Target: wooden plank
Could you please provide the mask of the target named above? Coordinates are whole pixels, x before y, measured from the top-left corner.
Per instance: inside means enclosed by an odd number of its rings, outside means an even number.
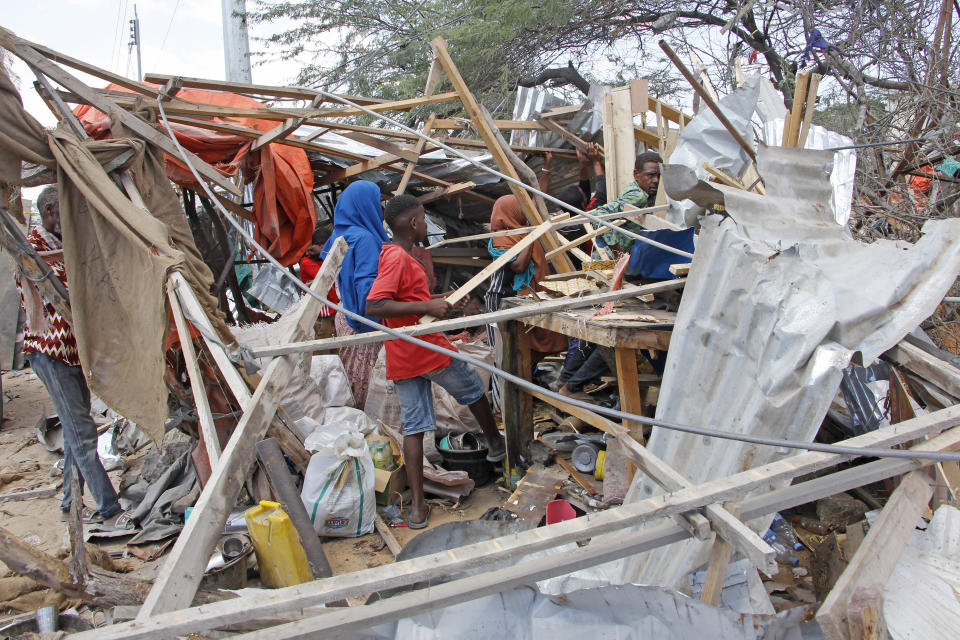
[[[218,465],[214,468],[194,508],[193,517],[188,519],[141,608],[138,619],[144,619],[190,605],[203,575],[206,564],[222,531],[223,524],[234,504],[256,454],[255,446],[266,432],[280,403],[281,396],[293,373],[295,356],[283,356],[271,360],[231,437]],[[324,295],[333,284],[347,245],[339,238],[331,249],[311,287],[311,291]],[[322,303],[315,298],[307,296],[296,311],[296,321],[285,340],[301,339],[312,328]]]
[[[0,503],[7,502],[23,501],[28,500],[42,498],[47,498],[55,496],[58,490],[58,484],[50,485],[50,486],[20,491],[14,491],[0,495]]]
[[[374,523],[376,530],[381,537],[387,547],[396,558],[402,550],[402,546],[397,539],[387,524],[383,521],[382,517],[379,513]]]
[[[432,95],[442,79],[443,69],[437,57],[433,56],[428,72],[423,94],[426,95]]]
[[[178,76],[163,74],[149,73],[144,75],[144,81],[159,84],[165,84],[175,78],[180,79],[182,87],[220,91],[225,91],[244,94],[265,95],[265,96],[311,100],[318,95],[316,91],[296,87],[267,85]],[[359,104],[370,105],[386,102],[386,100],[346,94],[337,94]]]
[[[375,112],[392,111],[408,111],[414,108],[457,100],[461,97],[457,91],[386,102],[366,106],[370,110]],[[364,111],[350,107],[351,108],[319,110],[315,117],[343,117],[365,115]]]
[[[631,112],[636,115],[642,114],[651,109],[658,110],[662,107],[658,100],[652,108],[649,100],[648,87],[649,80],[645,78],[641,79],[630,79],[629,86],[631,105]]]
[[[717,536],[713,543],[708,564],[708,568],[701,594],[701,601],[712,606],[719,606],[721,595],[733,549],[732,545],[721,537]],[[739,518],[741,514],[742,504],[734,502],[725,504],[724,508],[734,517]]]
[[[508,381],[504,381],[501,412],[503,421],[507,456],[503,465],[512,473],[521,471],[524,452],[527,442],[533,439],[533,403],[530,397],[522,393],[518,386]],[[517,320],[499,323],[499,334],[503,344],[503,369],[522,379],[530,381],[532,377],[532,365],[529,336]]]
[[[419,138],[416,143],[414,149],[417,159],[411,160],[405,168],[402,176],[397,188],[393,194],[397,195],[404,193],[418,161],[419,157],[422,153],[426,142],[426,138]],[[432,130],[433,124],[436,118],[436,113],[430,113],[425,122],[420,132],[425,136],[429,136]],[[434,61],[433,65],[438,64]]]
[[[361,132],[349,132],[341,134],[345,137],[362,143],[394,155],[410,162],[416,162],[419,158],[420,153],[409,147],[396,144],[388,140]]]
[[[535,121],[525,121],[496,119],[492,121],[495,127],[502,130],[542,130],[546,127]],[[470,122],[463,119],[453,118],[455,119],[443,118],[435,120],[434,129],[451,130],[463,130],[469,128]]]
[[[555,498],[562,490],[562,484],[567,478],[566,472],[551,468],[546,468],[539,464],[535,464],[529,468],[515,490],[505,503],[505,508],[518,516],[517,520],[532,528],[538,527],[546,515],[547,503]]]
[[[683,113],[678,109],[666,103],[649,96],[649,110],[656,110],[656,103],[659,103],[662,115],[666,119],[679,125],[681,129],[692,120],[692,116]]]
[[[460,97],[461,101],[466,109],[502,173],[518,181],[521,180],[509,157],[510,152],[502,147],[495,132],[488,124],[481,107],[453,62],[447,50],[446,41],[440,37],[431,40],[431,46],[436,56]],[[544,221],[529,192],[516,184],[510,183],[510,187],[526,217],[531,224],[541,225]],[[575,270],[571,261],[564,255],[560,255],[554,263],[555,268],[562,272]],[[551,233],[544,236],[543,244],[547,251],[557,248],[561,243],[557,234]]]
[[[821,75],[815,73],[810,75],[808,90],[806,100],[806,106],[797,143],[797,148],[805,148],[806,143],[816,107],[816,100],[818,92]]]
[[[264,133],[251,144],[251,151],[254,151],[280,138],[285,137],[300,127],[307,118],[302,117],[297,118],[289,118],[282,124],[269,131]],[[316,95],[307,108],[316,108],[323,100],[322,96]]]
[[[627,327],[611,320],[606,322],[599,318],[585,323],[583,314],[563,313],[551,313],[547,314],[532,316],[524,321],[530,324],[572,337],[610,347],[622,347],[636,349],[668,350],[671,338],[672,325],[652,322],[648,324],[632,323]]]
[[[960,397],[960,369],[945,361],[904,340],[884,354],[884,358],[911,371],[955,397]]]
[[[198,362],[193,342],[176,293],[176,285],[173,280],[168,280],[167,285],[168,300],[175,324],[190,381],[190,385],[196,408],[201,432],[203,436],[205,448],[211,469],[215,469],[221,456],[221,447],[209,402],[205,392],[204,381]]]
[[[446,297],[446,301],[453,305],[466,297],[478,286],[484,282],[498,270],[506,265],[524,250],[542,237],[552,229],[552,220],[542,223],[520,240],[455,291]],[[426,315],[420,319],[419,324],[424,324],[432,322],[436,319],[432,316]]]
[[[556,118],[564,118],[569,117],[578,113],[583,109],[584,103],[577,105],[568,105],[555,107],[541,114],[542,117],[551,119]]]
[[[618,290],[584,296],[570,297],[470,316],[437,321],[428,325],[418,325],[400,328],[395,331],[407,335],[416,335],[474,327],[542,314],[602,304],[607,301],[675,290],[684,287],[685,279],[678,279],[638,286],[631,286]],[[292,344],[257,348],[251,350],[256,358],[270,357],[292,353],[310,351],[314,352],[394,339],[383,331],[373,331],[367,333],[315,340]]]
[[[171,140],[140,118],[122,109],[110,100],[102,97],[98,93],[39,53],[24,41],[12,35],[10,51],[54,81],[82,97],[111,118],[115,118],[137,136],[142,137],[173,157],[180,157],[180,153]],[[188,157],[201,175],[232,194],[239,195],[240,191],[236,185],[196,155],[186,151]]]
[[[803,106],[806,100],[807,92],[809,85],[810,75],[810,71],[802,71],[796,74],[796,82],[792,108],[790,109],[789,116],[785,122],[783,138],[783,146],[788,147],[796,147],[798,139],[801,121],[804,115],[803,110]]]
[[[390,564],[332,578],[208,604],[129,623],[119,624],[77,634],[75,640],[121,640],[165,638],[196,631],[204,631],[234,622],[289,612],[322,603],[414,583],[510,560],[520,554],[528,554],[621,529],[683,511],[746,494],[753,490],[850,460],[849,456],[807,452],[674,494],[631,504],[539,529],[437,553],[403,563]],[[888,458],[745,499],[744,518],[753,518],[835,493],[854,482],[872,481],[921,467],[925,461]],[[585,566],[591,566],[685,538],[685,533],[678,525],[667,523],[650,527],[639,533],[620,536],[617,545],[591,545],[550,557],[557,576]],[[952,407],[906,423],[881,429],[837,444],[855,447],[895,446],[960,424],[960,407]],[[955,429],[916,446],[914,450],[935,451],[960,442],[960,430]],[[500,574],[488,572],[480,575],[503,580]],[[867,479],[864,469],[876,470]],[[576,554],[589,553],[585,558]]]
[[[304,549],[312,575],[316,579],[333,576],[333,572],[325,555],[320,541],[307,512],[293,478],[289,472],[282,452],[276,441],[268,438],[257,443],[256,447],[258,456],[271,487],[282,507],[289,517],[297,532],[299,540]]]
[[[588,149],[588,143],[583,140],[567,129],[554,121],[541,115],[535,119],[543,128],[556,134],[568,142],[581,152],[587,153]],[[605,153],[601,147],[600,154]]]
[[[667,491],[678,491],[692,486],[688,480],[632,437],[627,428],[602,416],[537,392],[526,391],[533,396],[561,409],[601,430],[616,436],[629,460]],[[720,535],[753,562],[756,567],[770,575],[777,572],[774,550],[741,521],[719,505],[712,504],[704,506],[704,514]],[[684,514],[694,534],[700,537],[709,534],[709,524],[704,531],[703,515],[697,514]]]
[[[716,102],[707,93],[690,71],[682,62],[665,40],[660,40],[658,44],[696,92],[704,101],[721,123],[751,159],[756,161],[756,153],[738,130],[732,124]]]
[[[567,251],[584,243],[607,231],[609,228],[605,226],[595,229],[587,223],[584,226],[591,229],[588,233],[567,242],[556,249],[552,250],[545,255],[548,259],[553,255],[562,252]],[[627,220],[614,220],[611,224],[619,227],[626,223]]]
[[[922,472],[912,472],[903,478],[857,551],[817,612],[816,619],[828,640],[847,640],[847,609],[850,598],[858,587],[883,586],[887,583],[904,549],[918,524],[933,491],[928,478]]]
[[[717,168],[708,162],[704,162],[703,167],[704,169],[723,184],[736,188],[742,189],[746,189],[746,186],[740,181]]]
[[[418,201],[425,204],[441,198],[449,198],[474,188],[476,184],[470,181],[465,181],[427,193],[418,197]]]
[[[643,414],[643,404],[638,382],[637,353],[633,348],[616,347],[615,352],[617,375],[621,407],[623,411],[639,415]],[[628,420],[625,425],[631,437],[641,445],[645,442],[643,437],[642,424]]]
[[[610,108],[612,140],[603,139],[606,152],[605,159],[608,176],[612,170],[614,176],[613,191],[608,191],[608,197],[613,199],[634,181],[633,175],[637,152],[633,136],[630,135],[634,128],[632,108],[630,102],[630,87],[619,87],[610,91]],[[654,135],[654,145],[658,139]],[[611,157],[615,160],[610,164]]]
[[[679,276],[688,276],[690,269],[692,263],[681,263],[679,264],[674,264],[670,265],[669,270],[672,274]]]

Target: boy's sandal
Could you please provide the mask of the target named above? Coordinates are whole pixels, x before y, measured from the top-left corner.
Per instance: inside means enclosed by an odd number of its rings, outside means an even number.
[[[431,512],[431,506],[427,504],[426,514],[423,520],[419,522],[416,522],[408,518],[408,526],[410,529],[417,530],[426,528],[428,523]]]
[[[84,524],[97,524],[102,523],[103,519],[99,512],[85,506],[81,510],[81,522]],[[60,518],[61,522],[69,522],[71,517],[70,510],[62,510]]]

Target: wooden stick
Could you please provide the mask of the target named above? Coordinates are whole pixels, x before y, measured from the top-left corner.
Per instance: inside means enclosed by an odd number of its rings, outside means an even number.
[[[519,175],[509,158],[512,152],[502,147],[493,128],[489,125],[481,107],[473,95],[449,54],[447,50],[446,41],[440,36],[430,42],[435,55],[455,88],[464,106],[502,172],[515,180],[520,181]],[[511,182],[510,187],[526,217],[533,224],[543,224],[543,219],[530,194],[527,190]],[[558,271],[575,271],[569,258],[564,255],[559,255],[554,265]],[[556,234],[550,233],[544,237],[544,246],[548,251],[562,244]]]
[[[333,573],[322,547],[320,540],[314,528],[292,477],[288,470],[281,449],[275,440],[268,438],[256,444],[257,453],[270,485],[297,532],[299,540],[306,554],[311,573],[315,579],[330,577]]]
[[[415,160],[408,163],[404,170],[403,174],[397,188],[394,193],[397,195],[404,193],[418,161]],[[429,136],[436,118],[436,113],[430,113],[427,118],[421,130],[424,136]],[[419,138],[415,145],[414,150],[418,158],[422,153],[426,142],[426,138]]]
[[[690,71],[677,56],[670,46],[662,39],[659,45],[695,91],[742,148],[752,160],[756,161],[756,154],[749,144],[729,120],[718,105],[709,95]]]
[[[316,91],[294,87],[255,84],[169,75],[152,73],[144,74],[144,82],[159,84],[165,84],[173,79],[178,79],[182,87],[247,94],[262,95],[274,97],[311,100],[318,95]],[[383,99],[345,94],[336,94],[359,104],[366,105],[380,104],[388,101]]]
[[[569,250],[592,239],[608,230],[608,227],[593,228],[588,222],[583,225],[587,230],[586,234],[567,242],[559,247],[547,253],[546,256],[549,259],[552,255]],[[626,223],[628,220],[615,220],[612,224],[619,227]]]
[[[815,110],[819,85],[822,75],[813,73],[810,77],[809,86],[806,101],[806,107],[798,140],[797,147],[804,148],[807,140]]]
[[[678,491],[693,486],[687,479],[633,438],[627,428],[595,413],[555,399],[538,392],[523,390],[527,393],[563,410],[597,428],[616,436],[629,460],[667,491]],[[753,562],[755,566],[769,575],[777,573],[774,550],[738,519],[719,505],[711,504],[704,507],[704,513],[719,534]],[[704,524],[697,514],[684,514],[694,533],[704,536],[709,535],[709,526]]]
[[[861,586],[884,586],[890,578],[903,551],[918,524],[933,491],[928,478],[922,472],[912,472],[904,477],[849,563],[817,612],[816,619],[828,640],[847,640],[847,605],[855,590]]]
[[[203,377],[198,362],[190,332],[176,293],[176,284],[168,279],[167,288],[168,300],[179,338],[197,411],[199,423],[211,469],[216,469],[221,455],[221,448],[208,399],[205,392]]]
[[[297,118],[289,118],[282,124],[263,134],[251,144],[251,151],[254,151],[280,138],[285,137],[300,127],[307,118],[302,117]],[[307,108],[316,108],[323,100],[322,96],[316,95]]]
[[[525,249],[530,246],[552,229],[553,221],[549,220],[538,226],[526,236],[519,241],[455,291],[445,298],[447,302],[453,305],[468,296],[470,292],[511,261]],[[425,315],[419,320],[419,324],[427,324],[437,319],[432,316]]]
[[[707,573],[701,594],[701,601],[712,606],[719,606],[722,591],[733,549],[732,545],[721,537],[717,536],[713,543],[710,556]],[[742,504],[738,502],[724,504],[725,509],[733,516],[739,518],[741,514]]]
[[[138,117],[125,111],[49,60],[28,44],[11,33],[12,48],[11,52],[51,79],[82,97],[104,113],[116,118],[133,133],[156,145],[165,152],[175,157],[179,157],[179,152],[171,140]],[[240,191],[233,183],[196,155],[186,151],[190,160],[204,177],[234,195],[239,195]]]
[[[704,169],[708,171],[712,176],[716,178],[722,183],[728,186],[741,189],[746,189],[746,186],[740,181],[730,176],[721,170],[717,168],[708,162],[704,162],[703,165]]]
[[[230,623],[293,611],[325,602],[406,585],[510,560],[519,556],[607,533],[681,512],[748,493],[754,489],[849,461],[849,456],[808,452],[680,491],[549,526],[426,556],[331,578],[242,597],[77,634],[75,640],[123,640],[168,638],[181,634],[212,629]],[[744,517],[752,518],[831,495],[855,482],[871,482],[929,464],[919,460],[889,459],[873,462],[744,500]],[[573,552],[550,556],[557,576],[584,566],[591,566],[686,538],[680,526],[669,523],[621,537],[616,545],[592,544]],[[892,446],[960,424],[960,407],[953,407],[892,427],[886,427],[838,444],[856,447]],[[955,429],[916,446],[914,450],[937,451],[960,442],[960,430]],[[572,554],[590,550],[587,560]],[[490,571],[481,575],[503,579]],[[864,474],[864,468],[872,468],[873,474]]]
[[[805,103],[810,77],[810,71],[801,71],[796,76],[796,83],[793,102],[789,117],[785,123],[783,142],[783,146],[788,147],[795,147],[797,144],[801,119],[804,117],[803,107]]]
[[[685,279],[675,279],[639,286],[630,286],[618,290],[584,296],[575,296],[470,316],[437,321],[426,325],[416,325],[399,328],[397,332],[407,335],[415,335],[460,329],[497,323],[510,320],[602,304],[608,301],[679,289],[685,285]],[[364,333],[276,346],[271,346],[252,349],[253,355],[258,358],[289,354],[299,352],[314,352],[394,339],[382,330]]]
[[[138,615],[139,620],[190,605],[201,579],[208,559],[222,531],[223,524],[237,497],[256,454],[255,445],[264,435],[272,421],[282,394],[293,374],[293,355],[272,359],[250,401],[244,405],[244,412],[230,439],[218,465],[213,470],[189,519],[163,565]],[[311,290],[324,296],[334,281],[346,248],[345,240],[337,239],[311,286]],[[285,341],[301,339],[315,322],[321,302],[309,295],[295,312],[296,321]]]
[[[402,549],[402,546],[394,535],[389,526],[384,523],[379,513],[374,523],[377,531],[388,548],[394,557],[398,556]]]

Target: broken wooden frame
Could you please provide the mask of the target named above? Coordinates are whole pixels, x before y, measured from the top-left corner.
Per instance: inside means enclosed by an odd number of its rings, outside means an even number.
[[[929,460],[890,458],[859,465],[767,493],[745,497],[749,493],[851,460],[849,455],[805,452],[749,470],[587,516],[397,563],[258,594],[152,616],[75,635],[78,640],[108,640],[161,638],[213,629],[235,622],[263,618],[328,602],[441,578],[455,578],[464,571],[487,568],[484,573],[338,612],[328,611],[249,636],[278,640],[362,628],[508,589],[653,549],[685,538],[689,534],[681,525],[663,519],[725,501],[743,499],[743,519],[755,518],[932,464]],[[912,448],[922,451],[947,451],[960,443],[960,406],[955,406],[841,442],[851,447],[891,447],[928,436],[934,436]],[[619,533],[616,545],[590,544],[540,558],[521,560],[524,556],[609,533]],[[628,529],[642,523],[645,527],[637,532]]]

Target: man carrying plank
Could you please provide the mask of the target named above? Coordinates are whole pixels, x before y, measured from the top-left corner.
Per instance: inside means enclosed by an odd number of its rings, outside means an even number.
[[[411,529],[421,529],[427,526],[429,508],[423,499],[423,435],[436,429],[431,387],[434,381],[451,394],[459,403],[468,407],[480,425],[489,446],[487,460],[497,462],[505,457],[505,444],[497,429],[483,383],[475,371],[463,362],[402,340],[392,340],[385,343],[387,378],[394,381],[401,410],[404,458],[407,478],[414,499],[407,518]],[[415,197],[403,193],[387,202],[383,217],[393,232],[393,242],[383,245],[380,256],[378,274],[367,297],[365,311],[368,316],[383,318],[387,327],[396,328],[417,324],[422,315],[445,318],[454,307],[440,295],[431,297],[424,267],[412,254],[413,247],[426,239],[427,228],[423,206]],[[441,332],[420,336],[421,340],[452,350],[456,350]]]

